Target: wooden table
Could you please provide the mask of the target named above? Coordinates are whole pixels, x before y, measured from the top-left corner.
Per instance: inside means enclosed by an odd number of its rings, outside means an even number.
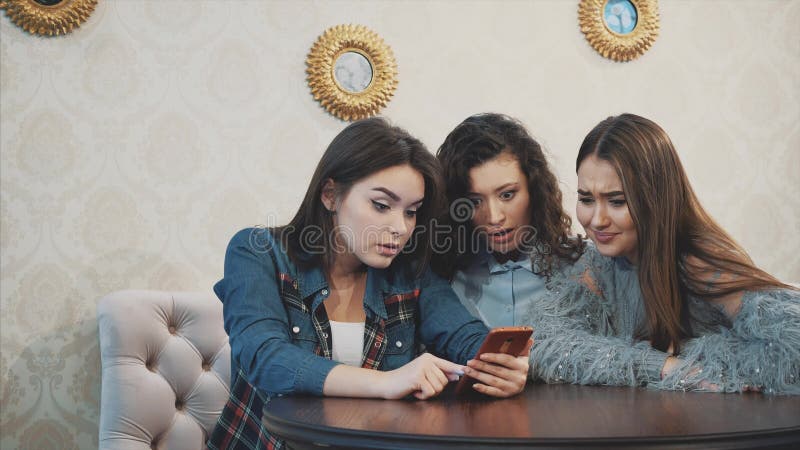
[[[669,392],[650,391],[646,389],[534,384],[528,386],[525,392],[511,399],[459,398],[446,391],[441,397],[427,401],[305,397],[293,396],[274,398],[264,408],[264,422],[267,428],[296,448],[314,448],[319,445],[336,448],[521,448],[543,447],[714,448],[800,448],[800,398],[767,396],[756,393],[732,394]]]

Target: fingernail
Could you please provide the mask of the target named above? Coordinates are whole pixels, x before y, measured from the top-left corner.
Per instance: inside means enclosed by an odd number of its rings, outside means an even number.
[[[463,376],[464,375],[464,371],[462,370],[456,370],[458,371],[453,371],[452,373],[459,376]]]

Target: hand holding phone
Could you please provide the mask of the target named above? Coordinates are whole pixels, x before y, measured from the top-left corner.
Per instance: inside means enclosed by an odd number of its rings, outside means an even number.
[[[479,359],[482,354],[489,353],[502,353],[514,356],[517,356],[524,351],[532,334],[533,328],[526,326],[519,326],[515,327],[502,327],[491,329],[474,358]],[[471,385],[479,381],[466,375],[458,381],[455,390],[455,394],[463,394],[469,392],[475,392],[471,389]]]

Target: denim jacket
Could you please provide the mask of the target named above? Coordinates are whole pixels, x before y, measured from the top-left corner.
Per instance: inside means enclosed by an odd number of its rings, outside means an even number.
[[[261,407],[274,395],[301,393],[321,395],[327,374],[339,363],[331,359],[331,332],[323,302],[328,294],[327,281],[320,267],[302,270],[290,261],[285,251],[267,229],[252,228],[239,231],[232,239],[226,252],[224,278],[213,287],[223,304],[224,324],[230,340],[232,368],[231,395],[209,443],[209,448],[233,448],[240,442],[243,448],[270,448],[282,445],[261,426]],[[362,367],[386,371],[401,367],[416,357],[421,346],[431,353],[461,364],[474,356],[488,331],[484,324],[467,312],[447,282],[426,270],[421,277],[412,279],[391,267],[387,269],[368,269],[364,303],[366,317]]]

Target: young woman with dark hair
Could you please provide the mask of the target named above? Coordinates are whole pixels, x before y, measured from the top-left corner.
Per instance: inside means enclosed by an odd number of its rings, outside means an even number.
[[[574,269],[575,283],[555,300],[532,306],[526,319],[538,327],[537,342],[532,354],[536,373],[548,382],[619,385],[645,385],[662,389],[699,390],[734,392],[753,390],[777,394],[800,394],[800,292],[755,266],[746,253],[704,210],[690,185],[674,147],[667,134],[654,122],[631,113],[602,120],[586,137],[577,156],[578,192],[577,217],[596,247],[589,247]]]
[[[260,424],[263,405],[274,395],[302,393],[320,395],[397,399],[410,395],[423,400],[439,394],[448,383],[464,373],[478,380],[473,389],[490,396],[506,397],[520,393],[527,379],[528,357],[491,354],[472,361],[488,329],[464,309],[446,281],[431,274],[429,268],[431,220],[442,206],[441,175],[435,160],[420,141],[377,117],[348,125],[330,144],[319,163],[297,214],[288,225],[272,229],[246,228],[235,235],[226,250],[224,278],[213,287],[223,303],[225,328],[230,337],[232,374],[230,398],[207,445],[211,448],[271,448],[283,445]],[[428,353],[418,354],[422,344]]]
[[[451,280],[454,289],[467,309],[490,326],[534,325],[534,341],[536,341],[536,326],[523,319],[523,315],[533,305],[553,295],[565,281],[565,271],[581,256],[585,243],[579,238],[570,235],[571,218],[562,210],[562,197],[557,180],[551,171],[542,148],[519,121],[502,114],[486,113],[469,117],[450,132],[436,154],[444,170],[446,190],[450,205],[448,216],[444,220],[449,232],[446,240],[440,239],[447,247],[438,249],[434,256],[434,270]]]

